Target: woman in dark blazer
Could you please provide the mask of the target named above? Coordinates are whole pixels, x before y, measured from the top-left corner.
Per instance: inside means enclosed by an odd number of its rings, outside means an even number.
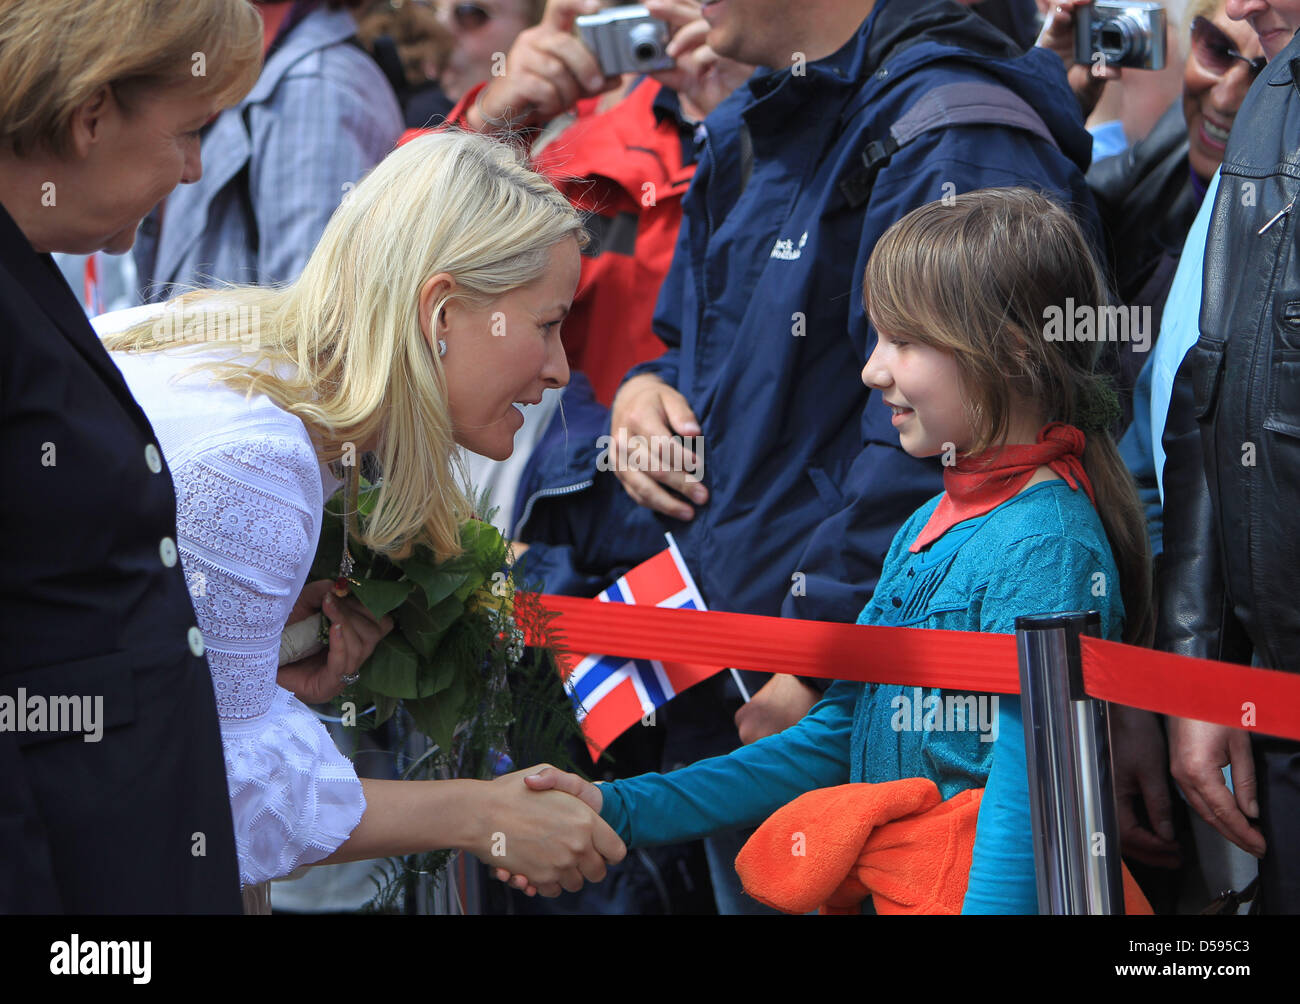
[[[0,363],[0,468],[4,484],[0,553],[0,912],[240,912],[229,804],[213,694],[203,644],[175,548],[176,518],[172,482],[150,427],[48,253],[126,252],[141,218],[177,184],[200,177],[198,131],[219,110],[237,102],[257,78],[262,24],[245,0],[187,0],[186,4],[113,0],[16,0],[0,27]]]

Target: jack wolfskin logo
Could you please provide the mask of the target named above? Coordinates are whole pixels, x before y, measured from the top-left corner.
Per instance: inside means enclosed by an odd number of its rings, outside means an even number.
[[[796,260],[801,257],[802,251],[808,240],[808,234],[805,230],[800,239],[797,248],[792,239],[778,239],[775,244],[770,256],[772,259],[787,260]]]

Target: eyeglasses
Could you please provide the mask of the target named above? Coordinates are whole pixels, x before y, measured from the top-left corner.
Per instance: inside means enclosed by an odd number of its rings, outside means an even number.
[[[1252,80],[1262,72],[1268,63],[1264,57],[1248,59],[1234,49],[1228,36],[1210,21],[1202,17],[1195,17],[1191,25],[1192,47],[1197,60],[1204,68],[1217,76],[1225,76],[1239,60],[1247,65]]]
[[[451,6],[451,16],[458,28],[463,31],[473,31],[483,27],[494,17],[492,11],[478,3],[472,2],[458,2]]]

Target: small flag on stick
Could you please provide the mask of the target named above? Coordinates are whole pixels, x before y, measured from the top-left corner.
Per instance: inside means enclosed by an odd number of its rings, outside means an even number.
[[[635,659],[599,654],[591,654],[561,667],[567,690],[574,703],[594,762],[620,734],[647,717],[682,691],[722,671],[723,667]],[[707,609],[671,534],[665,534],[669,548],[627,572],[597,597],[601,601],[701,610]]]

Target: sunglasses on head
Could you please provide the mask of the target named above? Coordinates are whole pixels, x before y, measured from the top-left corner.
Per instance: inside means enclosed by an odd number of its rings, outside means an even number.
[[[1238,61],[1247,65],[1252,80],[1258,76],[1268,64],[1264,57],[1248,59],[1235,50],[1229,37],[1210,21],[1202,17],[1195,17],[1191,25],[1192,45],[1197,61],[1206,69],[1218,76],[1226,75]]]

